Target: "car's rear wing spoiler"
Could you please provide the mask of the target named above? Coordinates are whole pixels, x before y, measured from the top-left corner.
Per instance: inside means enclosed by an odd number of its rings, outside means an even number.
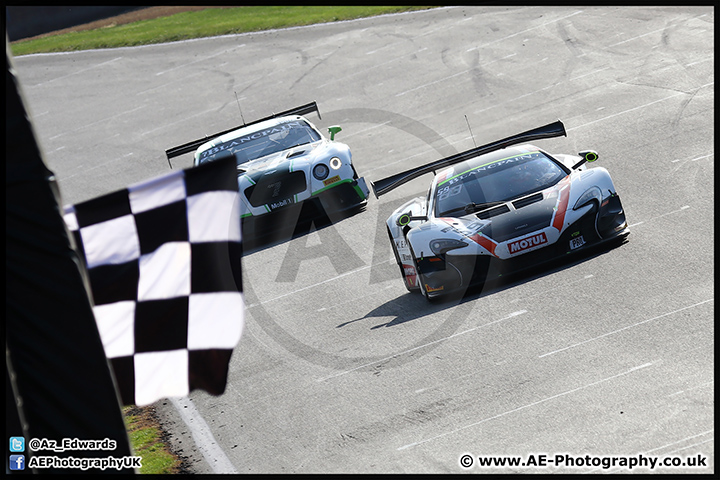
[[[293,108],[289,110],[274,114],[258,120],[231,128],[227,130],[210,135],[204,137],[178,146],[167,149],[165,152],[169,163],[171,158],[195,151],[201,145],[213,139],[238,129],[278,117],[294,115],[305,115],[315,111],[321,119],[318,107],[315,101],[307,104]]]
[[[559,119],[558,121],[497,141],[456,154],[427,164],[423,166],[414,168],[371,183],[372,188],[376,198],[420,176],[472,158],[513,145],[533,141],[539,139],[563,136],[567,136],[563,123]]]

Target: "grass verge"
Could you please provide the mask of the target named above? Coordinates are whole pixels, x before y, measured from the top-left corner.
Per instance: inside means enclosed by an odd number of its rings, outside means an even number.
[[[183,12],[168,16],[90,30],[78,31],[12,42],[10,46],[14,57],[37,53],[65,52],[105,48],[114,48],[162,43],[206,37],[259,31],[355,19],[400,12],[433,8],[426,6],[248,6],[244,7],[211,8],[190,12]]]
[[[131,406],[122,408],[129,438],[133,451],[133,455],[142,457],[139,474],[168,474],[189,473],[184,460],[170,450],[164,439],[165,434],[160,427],[159,421],[153,407],[141,407]]]

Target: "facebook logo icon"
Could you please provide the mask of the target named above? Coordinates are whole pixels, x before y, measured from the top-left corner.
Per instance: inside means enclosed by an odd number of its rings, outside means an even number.
[[[24,470],[25,466],[25,455],[10,455],[9,460],[9,466],[10,470]]]

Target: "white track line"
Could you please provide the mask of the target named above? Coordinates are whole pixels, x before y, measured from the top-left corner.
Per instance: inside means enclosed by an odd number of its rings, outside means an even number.
[[[660,319],[703,304],[714,301],[713,298],[670,312],[633,324],[614,331],[609,332],[604,334],[569,346],[543,354],[538,357],[541,358],[573,348],[620,332],[652,321]]]
[[[215,474],[234,474],[238,473],[233,465],[212,434],[211,430],[200,413],[189,398],[184,397],[182,398],[171,398],[169,399],[191,432],[195,444],[200,451],[207,462]]]

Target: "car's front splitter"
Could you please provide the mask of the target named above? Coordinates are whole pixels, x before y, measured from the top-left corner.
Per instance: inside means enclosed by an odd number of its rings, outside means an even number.
[[[624,217],[613,217],[612,231],[605,230],[604,237],[600,237],[596,225],[596,214],[593,210],[568,227],[556,242],[549,246],[507,259],[503,259],[490,255],[453,255],[452,252],[440,257],[423,258],[418,261],[419,278],[427,297],[432,298],[448,295],[463,293],[471,288],[477,288],[488,282],[498,280],[503,277],[555,262],[559,263],[577,255],[601,248],[605,244],[613,242],[621,242],[630,232]]]

